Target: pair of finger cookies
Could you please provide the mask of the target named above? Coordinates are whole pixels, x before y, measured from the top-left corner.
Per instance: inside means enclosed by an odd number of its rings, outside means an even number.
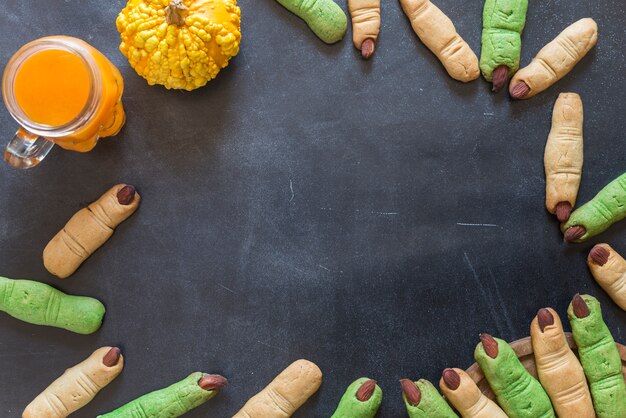
[[[578,359],[571,350],[567,342],[559,316],[552,308],[542,308],[532,322],[530,330],[532,343],[538,375],[543,386],[550,397],[557,414],[562,417],[594,418],[595,414],[583,369]]]
[[[107,191],[102,197],[74,215],[66,225],[50,242],[44,250],[44,264],[49,271],[61,278],[66,278],[74,272],[86,258],[110,238],[117,226],[135,212],[139,204],[140,197],[133,186],[119,184]],[[0,310],[16,318],[29,323],[57,327],[83,334],[91,334],[99,329],[105,312],[104,305],[94,298],[68,295],[43,283],[27,280],[16,280],[0,277]]]
[[[578,353],[579,359],[571,350],[567,342],[559,316],[552,308],[540,309],[531,326],[531,336],[538,376],[547,392],[558,415],[562,417],[598,418],[614,418],[626,416],[626,385],[622,371],[622,362],[614,340],[602,317],[601,307],[597,299],[591,296],[576,294],[570,304],[567,311]]]
[[[124,366],[124,359],[118,347],[101,347],[84,361],[66,371],[31,402],[23,412],[22,418],[65,418],[86,405],[105,387],[121,373]],[[109,418],[147,416],[158,418],[178,417],[214,397],[227,382],[224,377],[197,372],[170,386],[147,394],[109,413],[99,416]]]
[[[554,105],[551,130],[546,143],[544,158],[544,163],[546,182],[546,207],[549,212],[556,215],[557,219],[562,223],[561,228],[566,241],[579,243],[603,232],[613,224],[626,217],[626,172],[603,188],[593,199],[572,212],[575,205],[581,180],[583,163],[583,130],[584,112],[581,97],[575,93],[561,93]]]
[[[318,366],[309,361],[301,359],[291,364],[261,391],[254,395],[232,418],[287,418],[294,414],[319,388],[322,382],[322,373]],[[374,418],[382,402],[382,391],[375,381],[366,377],[358,379],[348,387],[331,418]]]
[[[569,26],[552,41],[542,48],[529,65],[519,70],[521,49],[521,35],[525,25],[528,1],[524,0],[507,1],[487,0],[484,5],[483,16],[482,51],[481,50],[480,68],[486,80],[493,83],[493,90],[497,91],[506,84],[509,77],[513,76],[509,89],[511,97],[515,99],[524,99],[529,98],[545,90],[569,73],[574,67],[597,43],[598,31],[596,22],[589,18],[582,19]]]
[[[466,372],[460,369],[445,369],[439,384],[441,390],[448,400],[456,409],[462,417],[481,418],[507,418],[506,414],[492,401],[483,394]],[[401,379],[403,398],[410,418],[427,418],[431,417],[452,418],[458,416],[430,382],[424,379],[413,382],[408,379]]]

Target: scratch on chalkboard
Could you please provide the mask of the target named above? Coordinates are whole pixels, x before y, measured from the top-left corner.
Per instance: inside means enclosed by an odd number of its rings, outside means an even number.
[[[490,268],[488,267],[487,269],[491,278],[495,292],[499,302],[500,308],[505,317],[505,321],[507,325],[509,332],[513,332],[514,327],[507,309],[503,299],[500,293],[498,288],[497,281]]]
[[[480,282],[479,277],[476,272],[466,252],[465,251],[463,252],[465,260],[471,271],[475,279],[480,286]],[[484,293],[483,291],[483,295],[486,296]],[[482,286],[479,287],[482,289]]]
[[[469,258],[466,251],[463,252],[465,261],[470,269],[477,285],[478,289],[481,293],[484,300],[486,304],[489,308],[492,314],[493,319],[496,321],[496,326],[499,334],[502,335],[502,329],[500,325],[499,317],[494,307],[494,304],[491,295],[486,292],[484,284],[481,282],[480,277],[476,271]]]
[[[372,211],[368,211],[359,209],[355,209],[354,212],[357,213],[364,213],[369,212],[370,214],[386,216],[396,216],[400,214],[399,212],[392,212]],[[321,210],[336,212],[341,213],[345,213],[345,212],[334,209],[330,207],[320,207],[320,211]]]
[[[216,284],[221,287],[231,293],[237,295],[238,293],[227,287],[219,283]]]
[[[320,264],[318,264],[319,267],[327,271],[330,271],[330,269]]]
[[[292,202],[295,196],[294,190],[293,187],[293,183],[291,179],[290,178],[289,183],[291,194],[291,199],[290,197],[289,202]]]
[[[498,228],[503,229],[502,227],[496,224],[484,223],[464,223],[458,222],[455,224],[459,226],[474,227],[494,227]]]

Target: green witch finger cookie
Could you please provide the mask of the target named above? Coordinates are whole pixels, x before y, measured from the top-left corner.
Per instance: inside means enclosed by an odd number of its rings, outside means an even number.
[[[349,386],[341,399],[337,408],[331,418],[374,418],[379,408],[382,401],[382,391],[373,379],[363,378],[359,378]]]
[[[626,417],[626,386],[622,372],[622,362],[614,340],[602,317],[600,303],[593,296],[576,294],[568,308],[568,315],[572,329],[574,339],[578,348],[580,360],[589,383],[595,412],[598,418],[621,418]]]
[[[474,355],[495,395],[500,406],[510,418],[552,418],[556,417],[549,398],[539,382],[528,373],[511,347],[504,341],[493,337],[487,334],[481,334],[481,342],[477,345]]]
[[[507,79],[519,69],[521,48],[521,35],[525,25],[528,4],[528,0],[486,0],[483,11],[482,51],[481,50],[480,67],[481,71],[486,80],[493,83],[493,91],[497,91],[506,84]]]
[[[564,233],[565,239],[569,242],[582,242],[606,230],[613,224],[625,218],[626,216],[626,173],[623,174],[604,187],[593,199],[577,209],[572,213],[569,219],[561,228]]]
[[[345,35],[347,28],[347,17],[343,10],[332,0],[318,0],[314,1],[300,0],[276,0],[285,8],[305,21],[313,32],[325,43],[332,44],[341,40]]]
[[[227,380],[219,375],[211,375],[195,372],[186,378],[166,388],[149,393],[109,413],[97,416],[100,418],[133,418],[138,417],[161,418],[176,418],[203,404],[215,396],[221,387],[227,385]]]
[[[105,306],[95,298],[68,295],[44,283],[26,280],[16,280],[0,277],[0,310],[18,319],[32,324],[50,326],[64,329],[81,334],[90,334],[95,332],[100,328],[105,312]]]
[[[430,382],[424,379],[414,382],[408,379],[400,379],[403,392],[403,398],[405,402],[408,414],[410,418],[458,418],[458,416]]]

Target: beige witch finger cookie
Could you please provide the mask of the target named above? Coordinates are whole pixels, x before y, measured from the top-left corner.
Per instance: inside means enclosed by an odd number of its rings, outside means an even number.
[[[546,207],[549,212],[556,215],[560,222],[566,222],[575,204],[580,184],[583,162],[583,105],[580,96],[575,93],[561,93],[554,106],[552,120],[552,127],[545,146],[544,162],[546,181]]]
[[[507,416],[497,404],[485,396],[480,390],[476,384],[466,372],[460,369],[453,369],[449,368],[444,370],[439,384],[441,391],[463,418],[507,418]]]
[[[60,278],[66,278],[75,272],[82,263],[112,236],[115,228],[135,212],[140,202],[140,196],[132,185],[119,184],[113,187],[97,200],[74,215],[63,228],[48,244],[44,250],[43,257],[45,267],[51,273]]]
[[[552,41],[542,48],[530,64],[517,72],[511,80],[509,88],[511,97],[515,99],[524,99],[532,97],[548,88],[569,73],[582,58],[596,45],[598,38],[598,28],[596,22],[590,18],[584,18],[571,25],[564,30]]]
[[[602,243],[593,247],[589,254],[587,262],[589,268],[594,278],[598,283],[609,295],[614,302],[624,310],[626,310],[626,260],[610,246],[608,244]]]
[[[560,417],[594,418],[595,416],[592,400],[583,369],[579,361],[570,348],[565,337],[560,319],[557,313],[552,308],[542,308],[531,323],[530,331],[536,366],[540,382],[548,394],[556,413]]]
[[[368,59],[373,55],[380,30],[380,0],[348,0],[348,7],[352,18],[353,40],[355,47],[361,51],[363,58]]]
[[[115,379],[121,372],[123,368],[123,358],[119,349],[115,347],[102,347],[96,351],[84,361],[65,371],[63,375],[52,383],[27,406],[23,413],[22,418],[64,418],[88,404],[98,393],[102,389]]]
[[[435,54],[444,66],[451,77],[459,81],[468,82],[477,79],[480,74],[477,56],[457,32],[453,23],[440,9],[428,0],[399,0],[404,12],[408,17],[415,32],[423,43]]]
[[[297,360],[280,373],[273,381],[260,392],[251,398],[232,418],[287,418],[294,414],[320,387],[322,380],[322,371],[313,363],[306,360]]]

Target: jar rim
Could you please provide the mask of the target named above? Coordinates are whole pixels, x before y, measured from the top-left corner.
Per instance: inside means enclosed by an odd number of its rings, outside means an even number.
[[[12,117],[25,129],[34,134],[45,137],[59,137],[66,136],[80,129],[87,121],[91,119],[97,110],[102,92],[101,74],[95,60],[89,51],[82,45],[83,41],[77,38],[52,36],[35,40],[21,47],[11,58],[7,64],[3,75],[2,88],[4,103]],[[26,115],[16,100],[14,89],[15,79],[22,64],[34,55],[42,51],[55,49],[69,52],[81,59],[89,75],[90,89],[86,104],[76,117],[63,125],[53,126],[34,122]]]

